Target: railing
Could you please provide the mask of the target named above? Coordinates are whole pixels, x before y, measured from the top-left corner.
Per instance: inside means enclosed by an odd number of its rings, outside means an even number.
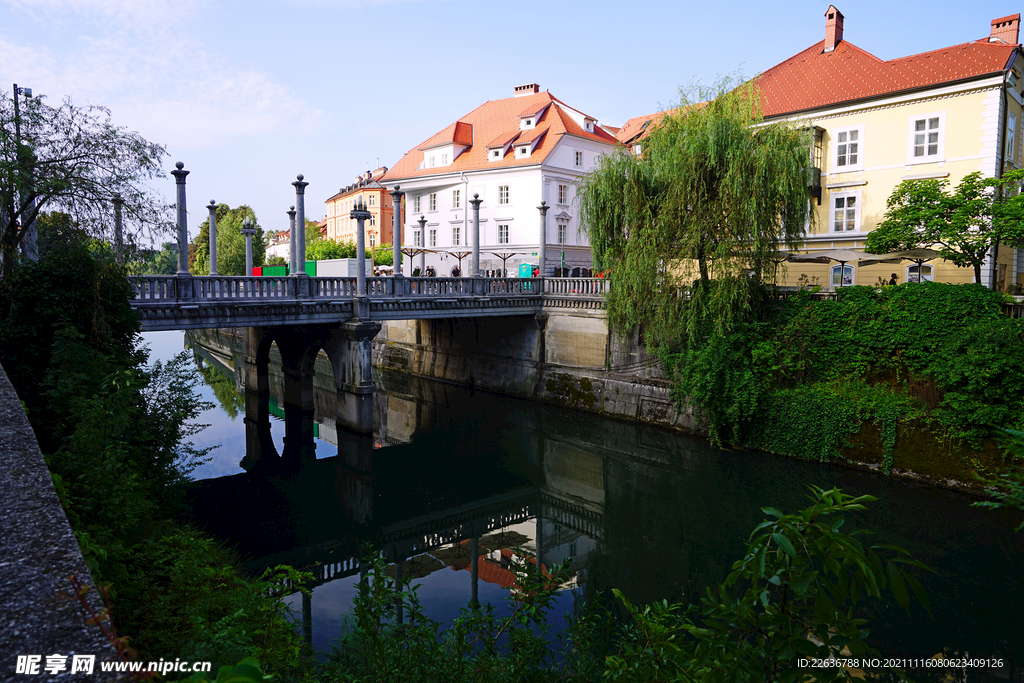
[[[328,300],[350,299],[357,296],[357,279],[353,277],[315,277],[306,279],[284,276],[278,277],[198,276],[181,277],[173,276],[135,276],[129,278],[139,304],[283,300],[301,299]],[[439,299],[476,296],[508,296],[550,294],[599,297],[607,293],[608,280],[599,278],[546,278],[542,281],[534,278],[367,277],[365,296],[372,298],[424,298]]]

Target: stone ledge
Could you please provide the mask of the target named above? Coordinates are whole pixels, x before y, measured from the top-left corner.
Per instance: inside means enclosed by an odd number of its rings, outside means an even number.
[[[89,616],[74,595],[68,576],[75,575],[84,586],[94,584],[58,498],[38,444],[17,395],[4,370],[0,367],[0,449],[0,566],[0,601],[6,626],[0,634],[0,681],[26,680],[25,676],[15,674],[17,655],[43,655],[58,654],[69,656],[73,654],[96,654],[97,664],[93,675],[63,673],[55,675],[41,673],[47,680],[68,681],[103,681],[122,680],[123,676],[99,673],[99,661],[116,661],[117,653],[97,627],[85,625]],[[92,609],[100,610],[98,597],[91,592]]]

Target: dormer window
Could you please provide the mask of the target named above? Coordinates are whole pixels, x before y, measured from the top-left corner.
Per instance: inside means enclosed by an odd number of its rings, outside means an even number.
[[[594,128],[594,121],[590,119],[584,119],[584,128],[586,132],[593,132]]]
[[[517,147],[517,151],[516,153],[517,157],[522,158],[528,157],[530,154],[530,149],[529,145],[522,145]]]
[[[488,158],[489,161],[495,161],[501,159],[501,148],[492,149],[489,153]]]

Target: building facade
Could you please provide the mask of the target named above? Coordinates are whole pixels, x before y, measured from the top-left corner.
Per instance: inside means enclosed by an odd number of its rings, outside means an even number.
[[[368,250],[380,245],[392,243],[393,221],[392,197],[381,182],[382,177],[388,172],[387,167],[382,167],[356,177],[355,183],[341,189],[326,201],[326,223],[325,238],[336,241],[356,241],[357,222],[349,216],[356,202],[364,204],[371,217],[364,222],[364,233],[365,245]]]
[[[403,243],[407,248],[425,250],[424,254],[404,261],[403,272],[408,276],[418,267],[432,267],[438,275],[450,275],[461,259],[461,274],[470,275],[473,221],[471,200],[476,196],[480,199],[480,271],[499,275],[503,265],[509,275],[517,275],[520,264],[540,265],[541,220],[538,208],[542,201],[548,206],[545,235],[547,259],[543,267],[544,275],[589,272],[591,261],[589,242],[580,229],[576,196],[576,181],[593,166],[600,155],[618,148],[616,139],[595,118],[567,105],[535,84],[515,87],[513,97],[487,102],[409,151],[381,180],[391,189],[397,184],[405,195]]]
[[[824,39],[760,75],[758,81],[765,121],[787,120],[815,129],[814,164],[820,171],[820,186],[815,186],[815,220],[807,241],[807,251],[847,248],[862,249],[868,235],[884,218],[890,193],[905,179],[947,179],[953,188],[969,173],[979,171],[987,178],[1021,167],[1022,83],[1024,60],[1019,42],[1020,14],[992,20],[988,37],[916,55],[883,61],[845,40],[844,15],[833,5],[825,13]],[[827,286],[851,284],[873,285],[897,272],[898,283],[918,279],[959,283],[974,282],[974,271],[938,259],[919,267],[911,263],[872,266],[789,264],[787,282],[792,285],[803,274]],[[1024,282],[1024,251],[1004,246],[982,267],[983,284],[1001,289]]]

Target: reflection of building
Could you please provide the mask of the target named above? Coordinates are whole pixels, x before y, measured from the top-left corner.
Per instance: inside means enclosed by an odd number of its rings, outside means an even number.
[[[380,178],[388,171],[387,167],[382,167],[357,177],[355,183],[343,188],[336,194],[326,201],[326,239],[338,241],[356,241],[357,221],[349,217],[354,205],[358,201],[365,205],[371,216],[364,224],[366,248],[391,243],[393,226],[393,214],[392,199],[385,188],[380,182]]]
[[[599,156],[618,147],[614,137],[598,125],[597,120],[568,105],[533,84],[516,87],[513,97],[487,102],[409,151],[384,178],[390,187],[398,183],[405,194],[404,246],[451,252],[472,250],[471,198],[479,195],[481,270],[500,270],[503,262],[492,253],[518,252],[505,266],[512,274],[521,262],[537,263],[540,238],[540,218],[537,208],[541,201],[547,201],[547,275],[560,267],[563,251],[567,266],[590,266],[589,242],[579,229],[578,208],[574,205],[576,180],[592,167]],[[425,262],[440,274],[448,274],[457,261],[429,252]],[[422,235],[418,221],[421,217],[427,221]]]

